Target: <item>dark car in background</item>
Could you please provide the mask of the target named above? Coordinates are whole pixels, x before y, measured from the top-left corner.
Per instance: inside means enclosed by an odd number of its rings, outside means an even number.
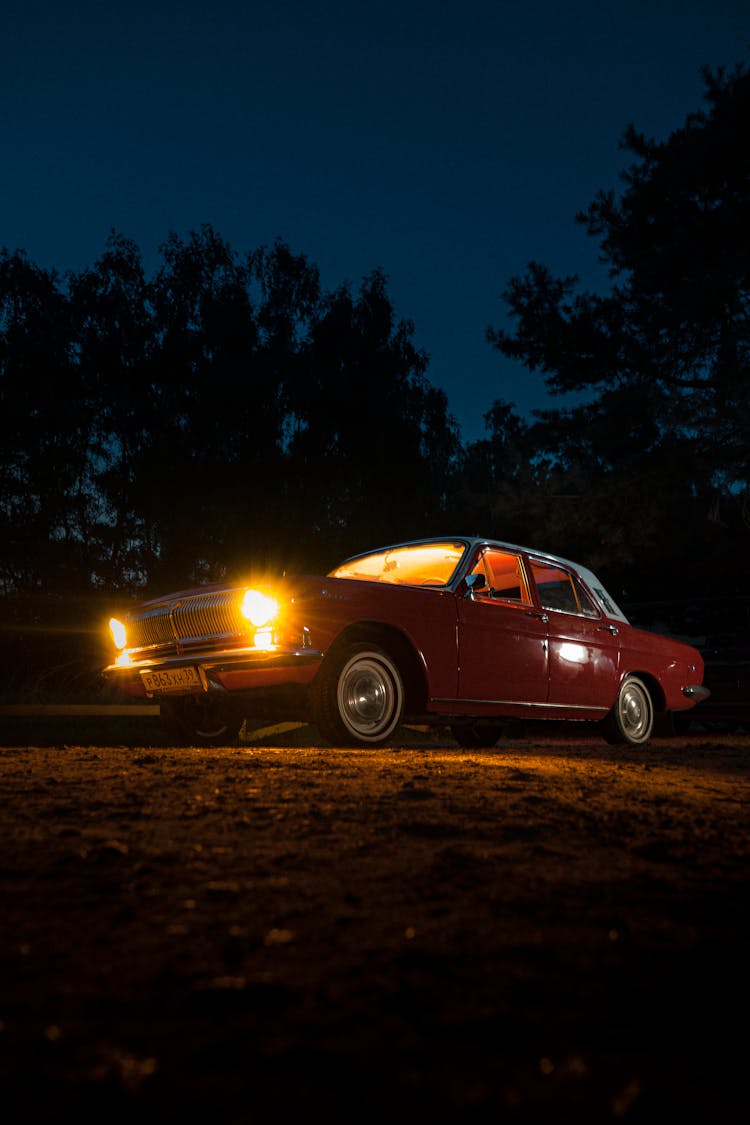
[[[698,727],[725,732],[742,729],[750,730],[750,597],[713,595],[672,600],[625,603],[624,608],[630,622],[641,628],[684,641],[698,649],[704,660],[704,684],[710,691],[710,696],[696,705],[691,711],[675,716],[675,725],[682,730]]]

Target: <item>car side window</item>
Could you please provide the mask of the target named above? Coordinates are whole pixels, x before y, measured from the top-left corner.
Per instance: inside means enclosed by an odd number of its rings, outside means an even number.
[[[599,617],[599,612],[580,581],[565,569],[550,563],[532,560],[531,567],[538,590],[542,609],[557,610],[592,617]]]
[[[513,553],[490,548],[483,551],[472,572],[484,575],[487,585],[477,592],[477,598],[486,601],[501,601],[524,605],[532,604],[525,572],[521,558]]]

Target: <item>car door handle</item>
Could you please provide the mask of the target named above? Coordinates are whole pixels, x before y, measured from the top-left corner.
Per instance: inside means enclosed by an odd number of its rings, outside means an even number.
[[[598,627],[598,631],[604,631],[609,632],[612,636],[616,636],[620,633],[617,627],[611,624],[607,624]]]
[[[543,623],[547,623],[549,619],[547,614],[544,611],[528,610],[524,612],[526,616],[533,617],[540,619]]]

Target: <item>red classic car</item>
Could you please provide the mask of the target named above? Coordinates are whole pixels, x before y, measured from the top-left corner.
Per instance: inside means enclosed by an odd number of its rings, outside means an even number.
[[[404,721],[448,725],[460,746],[494,745],[509,718],[598,721],[607,741],[640,745],[651,738],[656,716],[686,710],[706,697],[701,653],[683,642],[634,628],[598,580],[587,568],[533,549],[475,537],[455,537],[401,543],[349,558],[324,577],[284,577],[271,586],[215,585],[174,593],[144,603],[109,624],[119,656],[104,671],[130,695],[157,699],[165,728],[177,742],[192,744],[224,743],[235,738],[245,718],[313,721],[324,739],[337,746],[384,744]]]

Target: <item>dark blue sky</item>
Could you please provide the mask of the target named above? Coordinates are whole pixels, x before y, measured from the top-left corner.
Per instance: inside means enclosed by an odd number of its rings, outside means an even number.
[[[497,397],[515,402],[522,413],[546,403],[542,379],[505,361],[485,343],[486,326],[503,324],[502,289],[534,257],[560,273],[576,272],[596,283],[596,246],[573,221],[600,187],[615,187],[627,159],[617,146],[628,122],[661,139],[703,104],[700,68],[748,61],[750,7],[745,0],[662,0],[538,2],[410,0],[265,0],[154,0],[104,4],[99,0],[0,0],[0,246],[25,250],[34,262],[63,271],[93,264],[112,228],[137,242],[149,273],[158,261],[158,247],[172,229],[182,236],[208,222],[241,254],[280,237],[319,266],[326,287],[358,282],[377,266],[385,272],[397,314],[415,323],[415,342],[430,354],[429,380],[444,389],[467,441],[483,434],[482,415]]]

